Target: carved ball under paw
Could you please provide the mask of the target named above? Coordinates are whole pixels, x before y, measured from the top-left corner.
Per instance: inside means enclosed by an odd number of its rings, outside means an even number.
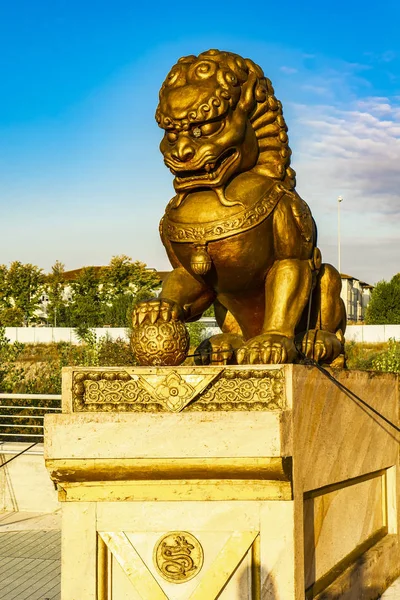
[[[139,365],[144,366],[176,366],[182,364],[187,356],[189,348],[189,334],[183,322],[179,320],[173,320],[166,322],[162,319],[158,319],[153,325],[147,320],[135,328],[132,337],[132,348]]]

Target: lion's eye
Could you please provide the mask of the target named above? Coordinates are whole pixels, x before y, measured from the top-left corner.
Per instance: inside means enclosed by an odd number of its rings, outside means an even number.
[[[207,136],[211,135],[215,133],[220,129],[222,125],[221,121],[215,121],[213,122],[205,123],[201,125],[201,134],[205,136]]]
[[[173,131],[167,131],[166,136],[169,142],[172,143],[176,142],[178,138],[178,136],[177,132]]]
[[[201,137],[202,133],[202,129],[200,127],[196,127],[192,129],[192,135],[196,138],[197,138]]]

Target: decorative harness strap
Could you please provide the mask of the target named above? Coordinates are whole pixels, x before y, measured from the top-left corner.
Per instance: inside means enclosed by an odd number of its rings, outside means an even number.
[[[182,223],[175,221],[171,218],[171,203],[167,206],[165,214],[160,223],[160,232],[171,242],[194,244],[194,252],[192,256],[191,265],[193,272],[199,275],[204,275],[211,269],[212,262],[207,250],[208,243],[230,237],[253,228],[265,220],[272,212],[280,200],[289,190],[280,183],[276,183],[272,188],[250,207],[246,208],[232,217],[202,225]]]

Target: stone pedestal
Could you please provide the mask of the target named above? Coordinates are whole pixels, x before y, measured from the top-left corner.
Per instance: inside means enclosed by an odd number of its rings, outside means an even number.
[[[62,600],[297,600],[312,599],[371,600],[377,598],[400,573],[397,498],[399,433],[371,411],[343,393],[315,368],[291,365],[274,367],[68,368],[63,374],[63,414],[45,416],[45,462],[63,503],[62,562]],[[340,371],[338,379],[398,426],[399,406],[396,376]]]

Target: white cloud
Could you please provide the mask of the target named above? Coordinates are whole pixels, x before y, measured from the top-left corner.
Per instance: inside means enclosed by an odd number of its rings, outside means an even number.
[[[388,278],[400,270],[400,167],[400,100],[380,97],[369,97],[352,101],[347,106],[326,104],[316,106],[298,105],[293,106],[296,117],[296,146],[294,150],[293,165],[298,174],[298,190],[310,204],[324,234],[327,245],[335,246],[337,230],[336,218],[337,204],[335,200],[340,193],[346,199],[341,208],[343,225],[343,242],[352,251],[347,253],[347,265],[341,267],[346,271],[370,281],[377,281],[383,277]]]
[[[398,54],[394,51],[392,50],[388,50],[381,53],[367,52],[364,53],[364,56],[368,57],[371,61],[381,63],[388,63],[393,61],[397,58]]]
[[[330,88],[326,86],[309,84],[304,84],[302,87],[303,90],[319,95],[324,96],[330,96],[331,92]]]
[[[375,196],[379,194],[380,200],[379,211],[400,214],[400,106],[387,100],[383,103],[380,99],[370,98],[363,102],[357,102],[345,109],[324,105],[316,107],[298,106],[299,123],[308,135],[303,137],[299,148],[302,164],[309,161],[313,169],[322,170],[328,180],[334,180],[336,184],[340,181],[343,187],[352,190],[356,198],[363,198],[364,208],[373,211],[378,210]],[[379,118],[379,114],[384,113],[384,119]],[[365,110],[356,110],[362,106]]]
[[[285,66],[281,66],[279,70],[288,75],[296,74],[298,71],[298,69],[291,67]]]

